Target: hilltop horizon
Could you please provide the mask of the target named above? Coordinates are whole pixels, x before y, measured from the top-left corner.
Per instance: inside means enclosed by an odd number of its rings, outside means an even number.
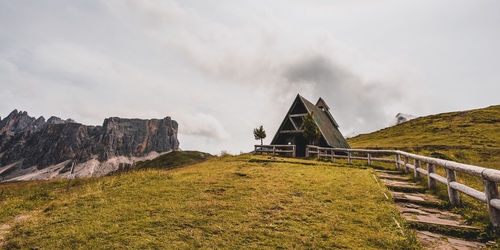
[[[129,119],[140,119],[144,120],[155,119],[163,119],[158,117],[133,117],[113,116],[103,117],[100,123],[94,123],[90,124],[81,122],[77,120],[72,119],[71,116],[65,118],[61,118],[55,115],[39,114],[40,115],[33,115],[33,117],[38,119],[48,117],[47,122],[51,119],[72,122],[82,124],[89,126],[101,126],[106,118],[111,118],[113,117]],[[182,147],[183,150],[199,150],[210,153],[215,155],[219,155],[224,152],[235,154],[242,152],[249,152],[253,149],[251,145],[256,144],[255,140],[249,136],[248,141],[250,146],[245,149],[236,149],[232,150],[227,148],[219,150],[206,150],[203,148],[197,148],[196,146]],[[385,126],[379,128],[375,128],[371,131],[367,131],[363,133],[358,133],[344,134],[345,139],[351,139],[358,136],[372,133],[391,127],[398,125],[396,124],[394,119],[387,121]],[[480,107],[467,110],[451,110],[439,113],[423,114],[413,118],[418,118],[442,114],[464,111],[469,111],[492,107],[500,105],[500,103],[496,105],[491,105],[484,107]],[[6,118],[12,113],[16,111],[20,113],[25,111],[30,117],[31,111],[19,108],[15,108],[5,115],[0,115],[0,121]],[[270,142],[276,130],[271,131],[265,128],[269,136],[264,141]],[[179,137],[182,141],[182,125],[179,129]],[[343,132],[342,126],[338,129]],[[247,134],[251,135],[251,131]],[[176,119],[173,116],[172,119]],[[166,115],[167,117],[171,115]]]

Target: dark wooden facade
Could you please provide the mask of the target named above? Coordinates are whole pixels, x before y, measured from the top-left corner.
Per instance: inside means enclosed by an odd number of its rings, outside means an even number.
[[[293,103],[280,126],[273,139],[271,145],[296,145],[296,153],[297,157],[304,157],[307,143],[303,135],[303,128],[302,119],[308,112],[313,112],[313,118],[317,125],[321,133],[321,137],[315,145],[323,147],[346,148],[351,148],[338,129],[338,125],[329,111],[329,108],[326,103],[321,97],[315,105],[298,94]]]

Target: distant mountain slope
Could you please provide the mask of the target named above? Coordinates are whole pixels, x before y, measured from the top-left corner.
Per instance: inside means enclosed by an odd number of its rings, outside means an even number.
[[[397,148],[408,151],[419,152],[425,154],[430,154],[437,157],[442,158],[481,165],[488,167],[500,168],[500,105],[485,108],[458,112],[453,112],[427,116],[417,118],[401,124],[380,130],[372,133],[359,135],[355,137],[348,139],[349,144],[354,148]]]
[[[177,137],[178,123],[169,117],[162,119],[128,119],[113,117],[105,119],[102,126],[90,126],[81,124],[69,119],[65,120],[52,116],[46,123],[43,117],[38,118],[30,117],[27,113],[14,110],[10,115],[0,121],[0,181],[29,180],[59,178],[64,178],[68,176],[72,165],[74,164],[74,174],[78,177],[101,176],[117,170],[124,165],[130,165],[137,161],[151,159],[162,153],[178,150],[179,144]]]

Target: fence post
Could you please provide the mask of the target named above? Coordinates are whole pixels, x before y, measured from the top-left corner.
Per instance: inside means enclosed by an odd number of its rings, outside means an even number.
[[[372,164],[371,158],[371,154],[369,153],[368,152],[367,157],[368,165],[371,166]]]
[[[414,159],[414,176],[417,180],[420,176],[420,173],[418,172],[418,168],[420,168],[420,161],[416,159]]]
[[[351,152],[349,150],[348,152],[348,164],[352,164],[351,156]]]
[[[306,145],[306,149],[305,156],[307,159],[309,156],[309,147],[310,146]]]
[[[332,149],[331,152],[331,160],[333,164],[335,161],[335,153]]]
[[[294,145],[292,146],[293,150],[292,157],[295,158],[296,156],[296,145]]]
[[[398,154],[397,153],[395,157],[396,163],[396,169],[399,170],[400,168],[400,162],[399,164],[400,159],[400,155]]]
[[[498,227],[500,224],[500,211],[492,206],[491,207],[490,201],[493,199],[497,199],[499,194],[498,192],[498,188],[497,183],[488,180],[483,177],[483,184],[485,192],[488,209],[489,213],[490,221],[493,226],[494,227]]]
[[[450,183],[456,181],[456,175],[455,171],[450,169],[446,168],[446,163],[445,165],[446,174],[447,180],[447,186],[449,198],[451,205],[456,206],[460,204],[459,192],[456,190],[450,187]]]
[[[276,146],[273,146],[272,151],[272,155],[275,156],[275,154]]]
[[[434,173],[435,173],[435,165],[431,164],[432,163],[427,163],[427,169],[428,185],[429,189],[435,189],[437,187],[436,184],[436,180],[431,177],[431,174]]]
[[[408,163],[408,159],[409,161],[408,156],[405,156],[404,159],[404,173],[408,173],[409,172],[408,169],[407,165]]]
[[[321,149],[319,147],[317,150],[317,155],[318,161],[320,158]]]

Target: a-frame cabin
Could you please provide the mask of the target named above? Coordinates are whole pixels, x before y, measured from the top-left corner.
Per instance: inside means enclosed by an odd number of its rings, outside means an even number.
[[[348,143],[338,129],[339,126],[329,111],[329,108],[324,100],[320,97],[315,106],[310,102],[298,94],[293,103],[280,126],[273,139],[271,145],[296,145],[296,157],[304,157],[307,143],[303,135],[303,128],[302,119],[308,112],[313,112],[313,117],[319,129],[321,136],[315,145],[323,147],[350,148]]]

